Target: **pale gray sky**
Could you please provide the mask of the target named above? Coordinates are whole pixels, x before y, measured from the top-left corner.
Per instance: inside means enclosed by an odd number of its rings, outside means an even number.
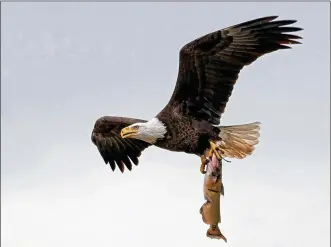
[[[241,73],[222,120],[222,124],[241,124],[253,121],[262,121],[261,138],[254,155],[244,160],[235,160],[224,165],[225,196],[222,200],[222,230],[227,238],[229,247],[247,246],[252,247],[326,247],[330,245],[329,154],[329,96],[330,40],[329,3],[59,3],[2,3],[2,55],[1,62],[2,96],[1,241],[2,247],[141,246],[177,247],[182,246],[218,246],[226,244],[205,237],[207,226],[202,221],[199,209],[204,202],[202,190],[203,177],[199,172],[199,157],[149,147],[140,158],[140,165],[130,173],[111,172],[90,140],[90,136],[95,120],[103,115],[119,115],[150,119],[160,111],[171,96],[177,77],[179,49],[186,43],[206,33],[254,18],[270,15],[278,15],[283,19],[298,19],[297,25],[302,27],[303,45],[263,57]]]

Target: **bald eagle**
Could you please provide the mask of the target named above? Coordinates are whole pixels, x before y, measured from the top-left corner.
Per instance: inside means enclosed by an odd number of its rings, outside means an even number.
[[[259,122],[233,126],[220,126],[220,119],[228,101],[241,69],[255,61],[258,57],[278,50],[292,48],[287,45],[300,44],[297,40],[302,38],[290,33],[302,30],[301,28],[290,26],[297,20],[275,20],[278,16],[268,16],[239,24],[207,34],[183,46],[179,54],[179,68],[176,86],[168,103],[161,112],[149,121],[138,119],[122,117],[107,116],[99,118],[95,123],[91,138],[93,142],[97,147],[106,164],[109,164],[113,171],[118,166],[122,173],[126,166],[128,170],[132,170],[132,161],[136,166],[143,150],[152,145],[168,150],[198,155],[201,159],[200,171],[204,173],[206,161],[213,153],[220,159],[227,157],[241,159],[253,153],[259,137]]]

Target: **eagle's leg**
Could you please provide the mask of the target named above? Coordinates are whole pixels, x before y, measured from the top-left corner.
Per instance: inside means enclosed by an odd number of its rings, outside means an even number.
[[[210,145],[210,149],[208,155],[208,157],[212,157],[212,155],[214,152],[216,156],[220,161],[222,158],[220,154],[218,153],[221,152],[221,151],[214,142],[210,141],[209,140]]]

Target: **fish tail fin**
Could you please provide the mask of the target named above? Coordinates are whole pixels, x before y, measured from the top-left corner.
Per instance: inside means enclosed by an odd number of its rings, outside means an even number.
[[[223,239],[226,243],[227,241],[226,237],[222,234],[221,230],[220,230],[218,225],[210,225],[210,227],[207,231],[206,236],[213,239]]]
[[[260,122],[247,123],[249,124],[226,126],[222,126],[218,127],[220,131],[219,136],[221,139],[217,144],[222,151],[222,157],[234,158],[241,159],[245,158],[247,156],[252,154],[255,148],[254,146],[259,143],[260,129]]]

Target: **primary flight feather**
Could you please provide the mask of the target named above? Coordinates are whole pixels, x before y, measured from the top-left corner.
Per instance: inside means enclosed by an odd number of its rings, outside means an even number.
[[[297,40],[302,37],[291,34],[303,29],[291,26],[296,20],[275,20],[278,16],[269,16],[242,23],[207,34],[187,44],[180,50],[179,59],[179,66],[177,82],[173,93],[168,103],[161,112],[149,121],[131,118],[107,116],[99,118],[96,122],[92,134],[92,141],[97,147],[106,164],[107,163],[114,171],[117,165],[123,173],[125,167],[132,170],[132,163],[138,166],[138,158],[144,149],[152,145],[172,151],[184,152],[200,156],[203,164],[206,158],[204,154],[205,150],[210,149],[214,152],[218,158],[227,157],[242,159],[254,151],[254,145],[258,144],[259,132],[259,122],[234,126],[214,126],[220,124],[220,119],[242,68],[250,64],[262,55],[282,49],[287,49],[294,44],[301,44]],[[203,165],[199,168],[204,171]]]

